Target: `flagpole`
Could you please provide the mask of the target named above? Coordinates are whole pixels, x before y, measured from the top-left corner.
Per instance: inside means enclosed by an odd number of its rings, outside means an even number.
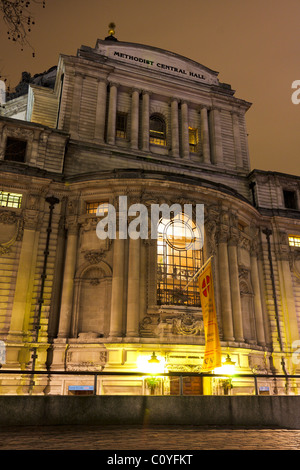
[[[186,290],[186,289],[191,282],[198,276],[199,276],[201,272],[202,272],[213,257],[212,255],[203,266],[201,266],[194,276],[190,280],[184,288],[183,291]]]

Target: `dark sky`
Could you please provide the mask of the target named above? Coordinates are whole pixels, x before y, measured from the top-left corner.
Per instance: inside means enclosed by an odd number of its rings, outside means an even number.
[[[291,100],[293,81],[300,79],[300,0],[81,0],[46,0],[46,10],[37,5],[32,8],[36,22],[29,36],[37,57],[32,58],[32,50],[28,48],[21,52],[18,45],[7,40],[7,30],[1,22],[0,41],[0,73],[8,78],[12,88],[16,85],[25,69],[33,75],[44,71],[57,64],[60,53],[75,55],[80,45],[95,46],[97,38],[104,39],[108,32],[108,23],[116,22],[116,37],[121,41],[132,42],[155,46],[186,56],[218,72],[220,81],[231,84],[238,97],[251,102],[252,106],[246,115],[249,138],[250,159],[252,168],[300,175],[300,105],[294,105]]]

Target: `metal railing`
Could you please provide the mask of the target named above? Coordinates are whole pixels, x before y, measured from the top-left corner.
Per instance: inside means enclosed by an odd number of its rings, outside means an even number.
[[[300,375],[276,374],[265,374],[245,373],[228,375],[224,374],[185,372],[168,372],[155,374],[155,377],[161,377],[178,378],[179,382],[179,395],[184,395],[184,378],[189,377],[198,377],[214,379],[232,379],[234,388],[236,379],[251,379],[254,389],[255,395],[260,395],[259,380],[265,384],[273,380],[273,391],[276,393],[278,381],[281,382],[280,390],[285,390],[285,394],[289,394],[289,391],[295,387],[295,380],[300,379]],[[31,385],[35,385],[34,378],[46,376],[49,381],[55,376],[93,376],[93,395],[98,395],[98,378],[107,377],[132,377],[152,378],[154,374],[142,372],[127,372],[117,371],[113,372],[103,371],[58,371],[36,370],[13,370],[0,368],[0,382],[7,375],[29,377],[31,381]],[[300,392],[300,382],[297,388]],[[254,393],[244,393],[245,395]],[[6,383],[1,385],[5,387]]]

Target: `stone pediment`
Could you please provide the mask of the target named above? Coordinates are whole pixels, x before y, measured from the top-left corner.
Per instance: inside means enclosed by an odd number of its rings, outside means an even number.
[[[195,82],[206,83],[210,85],[219,85],[218,73],[192,60],[177,54],[157,48],[148,46],[124,42],[114,41],[108,41],[98,40],[94,52],[102,55],[109,59],[116,60],[121,63],[158,72],[189,80]]]

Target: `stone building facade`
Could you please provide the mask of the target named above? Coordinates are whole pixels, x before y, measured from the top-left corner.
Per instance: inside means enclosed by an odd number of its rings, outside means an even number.
[[[250,169],[245,118],[251,103],[237,98],[230,85],[221,83],[216,72],[177,54],[144,45],[121,42],[112,35],[104,40],[98,40],[94,48],[82,46],[75,56],[61,55],[58,63],[43,80],[29,82],[24,92],[11,98],[1,110],[0,121],[0,339],[6,346],[6,360],[1,370],[46,370],[50,373],[30,383],[28,376],[1,376],[1,393],[33,393],[68,394],[71,386],[91,384],[89,376],[50,375],[54,371],[103,371],[121,373],[138,371],[139,358],[146,358],[154,352],[165,362],[165,371],[201,372],[205,343],[197,280],[184,288],[202,264],[212,256],[216,307],[223,356],[230,354],[238,373],[297,374],[296,348],[299,337],[300,307],[300,177]],[[204,247],[192,253],[161,238],[99,238],[96,233],[98,221],[97,207],[101,204],[114,206],[119,216],[119,196],[127,197],[128,206],[140,202],[148,208],[153,204],[204,204]],[[102,394],[148,393],[143,377],[115,375],[99,377],[98,390]],[[216,380],[191,381],[185,385],[186,393],[217,393]],[[233,393],[254,393],[253,380],[235,379]],[[177,383],[162,379],[156,393],[175,393]],[[269,387],[269,393],[285,393],[285,381],[279,381],[276,387]],[[289,393],[297,393],[296,383],[289,381]]]

